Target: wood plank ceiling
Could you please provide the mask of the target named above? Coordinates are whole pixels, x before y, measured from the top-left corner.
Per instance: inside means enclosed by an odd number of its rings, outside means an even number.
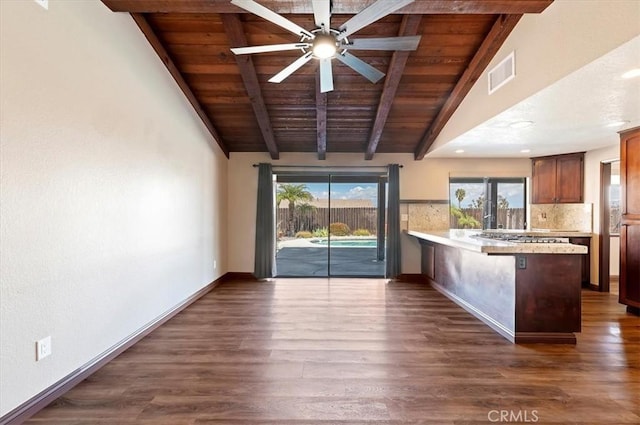
[[[411,52],[374,51],[356,51],[358,57],[386,74],[383,80],[375,85],[338,60],[333,61],[334,91],[320,94],[317,61],[312,60],[279,84],[269,83],[269,79],[300,56],[300,50],[236,56],[229,49],[233,47],[299,42],[296,36],[276,25],[230,4],[229,0],[102,0],[113,12],[129,12],[143,32],[224,152],[269,152],[273,159],[278,159],[281,152],[317,152],[318,158],[323,160],[329,152],[362,152],[368,160],[376,153],[413,153],[416,160],[422,159],[446,123],[524,13],[541,13],[553,0],[455,0],[441,1],[419,0],[357,32],[357,38],[388,37],[417,34],[422,36],[418,49]],[[311,0],[257,0],[262,4],[306,29],[315,29]],[[336,27],[371,4],[375,0],[333,0],[332,27]]]

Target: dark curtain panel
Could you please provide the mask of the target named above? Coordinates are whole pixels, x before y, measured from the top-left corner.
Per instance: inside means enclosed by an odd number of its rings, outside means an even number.
[[[399,179],[399,164],[390,164],[388,167],[388,197],[387,244],[386,267],[386,278],[396,278],[401,272],[401,257],[400,234],[400,212]]]
[[[256,222],[255,251],[254,276],[258,279],[272,278],[275,273],[275,257],[274,206],[272,164],[261,163],[259,165]]]

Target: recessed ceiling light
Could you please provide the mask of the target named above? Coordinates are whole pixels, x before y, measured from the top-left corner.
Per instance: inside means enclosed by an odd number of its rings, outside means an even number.
[[[524,153],[529,153],[530,151],[530,149],[523,149],[519,152]]]
[[[466,152],[462,149],[459,149],[455,150],[455,153],[462,153]]]
[[[532,121],[516,121],[518,122],[513,122],[508,125],[512,128],[519,129],[520,129],[529,127],[535,123]]]
[[[625,120],[619,120],[621,121],[616,121],[608,123],[606,126],[607,127],[617,127],[622,126],[629,123],[631,121]]]
[[[622,78],[627,79],[628,79],[640,76],[640,68],[637,68],[630,70],[622,74]]]

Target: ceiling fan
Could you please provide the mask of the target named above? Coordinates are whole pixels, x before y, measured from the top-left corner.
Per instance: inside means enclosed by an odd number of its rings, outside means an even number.
[[[281,82],[313,58],[320,61],[320,86],[323,93],[333,91],[333,78],[331,61],[335,58],[362,75],[373,83],[378,82],[385,74],[348,52],[348,50],[400,50],[409,51],[417,49],[421,36],[408,36],[358,39],[350,40],[346,38],[368,25],[413,2],[415,0],[378,0],[348,20],[337,29],[331,28],[330,22],[331,14],[331,0],[312,0],[312,4],[316,29],[306,30],[283,16],[252,0],[231,0],[232,4],[263,18],[301,37],[300,42],[294,43],[232,48],[232,52],[237,55],[292,50],[300,49],[304,54],[271,78],[269,82],[277,83]]]

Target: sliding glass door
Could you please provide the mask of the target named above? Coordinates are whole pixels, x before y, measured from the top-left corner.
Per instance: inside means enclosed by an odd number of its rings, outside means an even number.
[[[384,252],[385,237],[384,224],[380,225],[379,219],[385,217],[384,210],[384,203],[380,203],[380,186],[384,188],[385,182],[376,177],[352,176],[331,176],[330,184],[330,222],[329,254],[330,276],[384,276],[385,269]]]
[[[329,258],[327,254],[327,244],[329,233],[329,176],[284,176],[276,177],[276,277],[329,277]]]
[[[277,234],[276,273],[277,277],[336,277],[340,276],[379,277],[384,276],[385,268],[384,252],[385,240],[384,230],[386,178],[378,175],[357,175],[343,174],[285,174],[276,176],[276,230]]]

